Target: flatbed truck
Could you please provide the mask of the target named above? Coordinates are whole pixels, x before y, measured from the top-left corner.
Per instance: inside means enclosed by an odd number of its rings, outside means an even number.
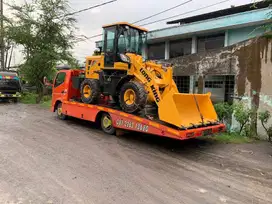
[[[87,104],[80,102],[80,84],[84,78],[84,71],[80,70],[60,70],[57,74],[52,85],[52,98],[51,111],[56,113],[58,118],[63,120],[70,116],[76,118],[97,123],[99,124],[101,128],[105,133],[113,135],[117,132],[122,132],[131,131],[176,139],[181,140],[216,134],[225,131],[225,125],[220,123],[195,127],[187,129],[179,129],[169,124],[166,124],[158,120],[151,114],[145,113],[141,115],[135,115],[126,113],[120,110],[110,103],[110,99],[106,96],[102,96],[99,105]],[[49,85],[48,81],[44,82]]]

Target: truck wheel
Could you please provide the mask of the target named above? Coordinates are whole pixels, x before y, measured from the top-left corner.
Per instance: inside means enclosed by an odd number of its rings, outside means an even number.
[[[57,117],[62,120],[68,119],[67,118],[67,116],[62,113],[62,103],[59,103],[57,107],[56,113],[57,111]]]
[[[95,79],[86,79],[82,82],[81,87],[81,98],[84,103],[91,104],[95,104],[99,98],[99,81]]]
[[[103,113],[101,117],[101,127],[104,132],[111,135],[115,134],[115,130],[116,131],[114,127],[113,126],[113,122],[111,116],[107,113]]]
[[[147,94],[143,84],[141,84],[137,82],[131,81],[132,82],[125,83],[122,87],[120,91],[119,100],[122,110],[128,113],[135,113],[141,110],[145,107],[147,100]]]

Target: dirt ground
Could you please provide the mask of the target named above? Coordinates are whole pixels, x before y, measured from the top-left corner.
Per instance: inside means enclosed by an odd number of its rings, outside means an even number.
[[[93,124],[77,120],[59,121],[50,111],[34,106],[19,104],[0,104],[0,203],[65,204],[74,204],[78,203],[89,204],[143,204],[158,204],[162,203],[169,204],[217,204],[224,203],[265,204],[272,203],[272,145],[268,143],[237,145],[227,145],[210,143],[200,140],[179,141],[138,134],[131,134],[117,137],[105,135],[99,130],[94,128]]]

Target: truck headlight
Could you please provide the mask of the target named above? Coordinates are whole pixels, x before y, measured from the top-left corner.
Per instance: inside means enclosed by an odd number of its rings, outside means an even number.
[[[130,59],[127,55],[123,54],[120,54],[121,61],[126,63],[130,64]]]

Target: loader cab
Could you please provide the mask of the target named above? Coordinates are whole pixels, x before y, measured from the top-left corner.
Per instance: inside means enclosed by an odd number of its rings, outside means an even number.
[[[130,64],[130,58],[125,53],[130,53],[138,55],[141,55],[143,47],[146,42],[147,30],[124,22],[120,23],[104,26],[103,38],[104,46],[103,44],[104,60],[104,67],[109,68],[118,67],[118,63],[123,63]]]

